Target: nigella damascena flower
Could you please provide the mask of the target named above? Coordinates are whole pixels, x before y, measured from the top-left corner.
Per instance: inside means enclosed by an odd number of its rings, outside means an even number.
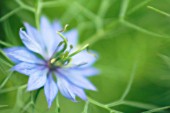
[[[27,23],[24,24],[27,31],[20,29],[20,37],[25,47],[15,47],[4,49],[4,51],[9,58],[16,64],[12,69],[18,72],[29,76],[28,85],[27,90],[29,91],[36,90],[44,86],[44,90],[48,105],[50,107],[58,92],[59,91],[64,96],[72,101],[76,101],[76,96],[80,97],[81,99],[86,100],[87,98],[84,89],[91,90],[97,90],[92,84],[87,78],[87,77],[95,75],[98,73],[98,70],[92,66],[96,59],[94,55],[90,54],[86,51],[77,47],[78,35],[77,31],[74,29],[65,33],[59,35],[55,32],[62,29],[60,24],[56,21],[51,24],[46,17],[42,17],[40,23],[40,30],[36,29]],[[67,39],[63,39],[63,35],[67,37]]]

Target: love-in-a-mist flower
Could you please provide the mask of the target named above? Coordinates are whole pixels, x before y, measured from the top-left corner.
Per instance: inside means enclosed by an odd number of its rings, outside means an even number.
[[[92,66],[96,60],[96,57],[91,53],[95,53],[92,51],[88,52],[84,49],[88,46],[81,47],[83,48],[78,48],[77,44],[78,38],[78,32],[74,29],[62,34],[60,32],[56,33],[58,31],[62,29],[61,25],[56,21],[51,24],[46,17],[41,17],[40,24],[40,30],[38,30],[27,23],[24,23],[26,30],[20,29],[19,34],[22,41],[25,47],[15,47],[4,49],[4,51],[9,58],[16,64],[12,69],[18,72],[29,76],[28,84],[27,89],[29,91],[36,90],[44,86],[45,95],[48,103],[48,107],[50,107],[58,92],[59,91],[64,96],[72,101],[76,101],[76,96],[80,97],[81,99],[86,100],[87,98],[84,89],[91,90],[97,90],[92,84],[87,78],[87,77],[95,75],[98,73],[98,70]]]

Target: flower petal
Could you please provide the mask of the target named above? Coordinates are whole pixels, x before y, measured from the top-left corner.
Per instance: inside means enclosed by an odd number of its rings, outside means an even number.
[[[35,56],[34,54],[24,47],[14,47],[10,48],[4,49],[4,51],[9,58],[16,63],[19,62],[23,61],[26,62],[31,63],[44,64],[44,61]]]
[[[41,21],[40,26],[41,24],[41,30],[42,38],[46,47],[46,48],[48,52],[48,57],[51,57],[58,45],[62,40],[57,34],[55,30],[54,28],[53,30],[53,27],[46,17],[41,17]]]
[[[57,95],[58,91],[57,85],[53,79],[51,74],[49,75],[48,76],[47,81],[44,87],[45,95],[48,103],[48,107],[50,108],[54,99],[55,99],[56,95]]]
[[[78,31],[76,29],[74,29],[67,32],[64,35],[67,38],[68,41],[68,45],[72,45],[73,47],[76,47],[78,42]],[[68,46],[68,47],[70,47]],[[69,49],[69,48],[68,49]]]
[[[41,47],[41,48],[45,49],[45,46],[41,37],[42,37],[40,33],[36,28],[25,22],[24,25],[26,27],[26,31],[29,37],[30,36],[32,39],[33,37],[37,44],[38,43]]]
[[[73,101],[77,101],[75,99],[75,95],[72,91],[69,85],[71,84],[67,83],[69,82],[64,79],[64,78],[57,74],[58,75],[57,78],[57,84],[60,91],[62,95],[69,99]]]
[[[87,97],[83,89],[80,88],[74,85],[69,84],[71,85],[70,86],[75,95],[79,97],[84,100],[87,100]]]
[[[86,50],[85,50],[81,52],[72,57],[72,64],[75,65],[85,64],[80,67],[86,67],[90,66],[95,62],[97,58],[95,57],[96,53],[91,51],[89,54]]]
[[[72,71],[70,71],[66,69],[58,69],[58,71],[57,72],[64,77],[73,84],[81,88],[87,89],[90,90],[96,90],[95,86],[88,80],[83,76],[81,76],[76,74]]]
[[[93,67],[89,67],[85,68],[70,68],[70,72],[71,71],[75,72],[75,74],[78,74],[86,77],[98,75],[100,72],[99,70]]]
[[[42,69],[44,70],[39,70],[34,73],[31,75],[30,75],[28,83],[28,88],[27,89],[28,91],[35,90],[43,86],[44,86],[45,82],[46,84],[47,77],[48,69]]]
[[[44,52],[42,47],[41,49],[41,46],[36,42],[35,38],[33,38],[29,36],[28,35],[26,32],[21,29],[20,30],[19,35],[20,33],[20,39],[21,37],[22,41],[27,48],[32,51],[38,53],[43,56],[46,54]]]
[[[29,63],[23,62],[21,63],[20,63],[13,67],[12,70],[14,70],[18,72],[23,74],[28,75],[32,74],[38,70],[43,68],[45,66],[41,65]]]
[[[59,31],[63,29],[61,23],[60,25],[59,21],[55,20],[52,24],[52,26],[55,31]]]
[[[19,49],[23,49],[23,47],[13,47],[11,48],[7,48],[3,49],[3,53],[4,52],[7,57],[8,55],[8,57],[12,62],[17,63],[21,62],[21,61],[17,59],[12,55],[8,54]]]

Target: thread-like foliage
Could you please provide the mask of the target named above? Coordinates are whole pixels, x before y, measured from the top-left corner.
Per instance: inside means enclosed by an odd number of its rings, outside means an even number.
[[[3,2],[3,6],[0,7],[1,9],[5,8],[12,11],[0,16],[0,21],[3,25],[1,27],[4,31],[0,36],[0,45],[1,49],[0,54],[0,101],[0,112],[3,113],[81,113],[129,113],[138,112],[147,113],[162,112],[169,113],[170,98],[170,94],[169,90],[170,86],[169,82],[170,78],[170,59],[169,55],[170,51],[169,40],[170,34],[168,29],[170,24],[169,19],[170,14],[168,13],[170,1],[138,0],[85,0],[40,0],[34,1],[14,0],[14,2],[8,0]],[[80,36],[80,46],[82,46],[89,42],[91,48],[95,49],[99,54],[100,57],[95,66],[101,70],[100,76],[94,77],[91,78],[99,90],[96,92],[87,92],[88,96],[88,102],[73,103],[65,99],[61,96],[57,97],[56,102],[51,109],[47,109],[47,106],[43,92],[27,92],[26,89],[27,77],[15,72],[11,72],[10,68],[14,65],[5,55],[2,50],[5,47],[9,47],[19,45],[21,44],[17,31],[23,21],[28,21],[39,29],[39,21],[41,15],[46,15],[51,19],[57,19],[63,23],[63,25],[70,24],[70,27],[75,27],[78,29]],[[16,20],[21,22],[15,23]]]

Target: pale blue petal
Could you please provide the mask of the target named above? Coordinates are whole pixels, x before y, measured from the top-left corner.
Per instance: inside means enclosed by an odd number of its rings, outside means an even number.
[[[69,81],[76,85],[77,86],[85,89],[92,90],[96,90],[95,86],[88,80],[86,78],[79,76],[71,76],[67,75],[69,76],[67,77]]]
[[[52,104],[52,103],[56,96],[58,92],[58,90],[57,85],[53,79],[51,73],[49,76],[48,74],[47,82],[45,84],[44,89],[46,98],[48,103],[48,107],[50,108]]]
[[[75,95],[72,91],[70,87],[70,85],[64,78],[59,75],[58,74],[57,72],[58,77],[57,75],[57,84],[60,91],[63,96],[73,101],[77,101],[75,99]]]
[[[75,48],[77,46],[77,43],[78,43],[78,31],[75,29],[69,31],[68,32],[64,33],[64,36],[67,38],[68,41],[68,45],[72,45]],[[69,46],[68,46],[69,47]],[[69,48],[68,49],[69,49]]]
[[[41,47],[35,40],[35,38],[32,38],[29,36],[28,35],[26,32],[21,29],[20,30],[19,35],[20,33],[20,39],[21,37],[22,41],[27,48],[32,51],[38,53],[43,56],[46,57],[44,56],[45,54],[43,50],[43,48],[41,48]]]
[[[82,74],[83,72],[83,75],[87,77],[92,76],[98,75],[100,72],[99,70],[93,67],[88,67],[90,68],[83,69]]]
[[[87,99],[87,97],[83,89],[80,88],[75,86],[76,85],[71,85],[70,83],[70,86],[75,95],[81,98],[81,99],[86,101]]]
[[[8,55],[8,57],[12,62],[17,63],[21,62],[21,61],[10,55],[8,54],[19,49],[23,49],[25,47],[10,47],[12,48],[7,48],[3,49],[4,52],[7,57]]]
[[[86,50],[83,51],[77,54],[72,57],[72,63],[71,61],[72,65],[76,65],[85,64],[80,66],[83,67],[87,67],[93,65],[91,64],[95,64],[94,63],[97,59],[95,55],[96,55],[96,53],[91,51],[90,52],[89,54]]]
[[[44,67],[43,65],[34,64],[30,63],[22,62],[18,64],[11,69],[13,70],[26,75],[30,75],[37,71],[38,69],[38,71]]]
[[[59,31],[63,29],[61,23],[60,25],[59,21],[55,20],[52,25],[52,26],[54,30],[55,31]]]
[[[72,71],[76,74],[78,74],[86,77],[98,75],[100,72],[99,70],[93,67],[81,68],[77,68],[79,67],[75,68],[70,68],[70,71]]]
[[[41,24],[41,30],[42,38],[47,49],[48,53],[48,57],[50,58],[53,54],[57,47],[61,40],[62,42],[62,39],[58,36],[57,31],[56,32],[54,28],[53,30],[53,27],[49,21],[46,17],[41,17],[41,21],[40,26]]]
[[[38,89],[45,85],[47,78],[48,69],[42,69],[44,70],[39,70],[32,74],[32,76],[31,74],[29,78],[27,90],[30,91]]]
[[[35,56],[34,54],[24,47],[14,47],[10,48],[4,49],[5,54],[13,61],[16,62],[16,61],[20,62],[21,61],[31,63],[44,64],[44,61]]]
[[[76,76],[74,72],[73,74],[73,71],[71,71],[64,69],[58,69],[58,73],[64,77],[70,82],[75,85],[81,88],[87,89],[90,90],[96,90],[95,86],[88,80],[83,76],[79,75],[76,74]]]
[[[41,47],[42,48],[45,50],[45,46],[43,42],[42,37],[40,33],[36,28],[25,22],[24,25],[26,27],[26,31],[29,37],[33,38]]]

